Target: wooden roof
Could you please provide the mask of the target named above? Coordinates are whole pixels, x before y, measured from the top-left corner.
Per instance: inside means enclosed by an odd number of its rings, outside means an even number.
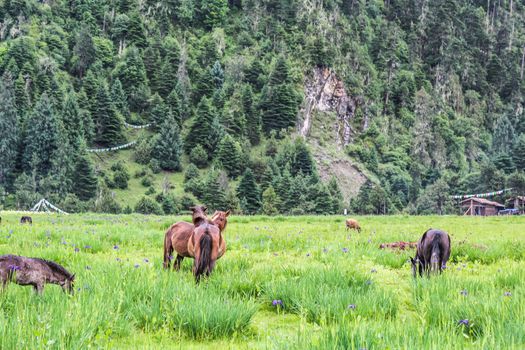
[[[468,202],[473,201],[479,204],[489,206],[502,207],[502,208],[506,207],[502,204],[497,202],[492,201],[482,198],[471,197],[463,200],[459,203],[461,204],[470,203]]]

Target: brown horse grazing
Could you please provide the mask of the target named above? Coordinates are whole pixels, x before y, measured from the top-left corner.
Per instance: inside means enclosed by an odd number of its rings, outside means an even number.
[[[54,262],[42,259],[11,255],[0,256],[0,281],[4,289],[8,282],[12,281],[20,285],[31,285],[38,294],[42,294],[45,284],[50,283],[60,285],[64,291],[73,294],[74,290],[74,283],[75,275],[70,273],[62,266]]]
[[[179,270],[182,262],[185,257],[193,258],[193,255],[188,252],[188,242],[192,234],[195,227],[192,223],[184,222],[178,222],[174,224],[166,231],[164,243],[164,261],[163,265],[165,269],[170,268],[172,256],[174,250],[177,254],[173,267],[175,270]],[[227,223],[227,218],[231,212],[229,211],[216,211],[209,222],[218,227],[221,233],[221,244],[219,250],[219,258],[223,255],[226,249],[226,243],[222,236],[222,232],[225,230]],[[203,212],[205,216],[206,211],[205,206]]]
[[[446,267],[446,263],[450,257],[451,245],[450,236],[445,232],[440,230],[430,229],[426,231],[418,242],[416,255],[414,259],[411,259],[413,275],[416,277],[418,272],[420,276],[423,276],[423,272],[426,272],[427,276],[430,276],[430,272],[437,272],[441,273]]]
[[[358,234],[359,233],[361,232],[361,228],[357,220],[353,219],[347,219],[346,222],[346,228],[347,230],[352,229],[357,230]]]
[[[193,273],[198,284],[202,275],[209,276],[213,270],[219,255],[219,248],[221,244],[221,233],[218,227],[208,222],[208,220],[203,220],[203,213],[199,207],[190,208],[193,210],[192,220],[195,227],[191,236],[188,242],[188,251],[194,258]]]
[[[29,216],[22,216],[20,220],[21,225],[22,224],[26,223],[30,223],[32,226],[32,218]]]

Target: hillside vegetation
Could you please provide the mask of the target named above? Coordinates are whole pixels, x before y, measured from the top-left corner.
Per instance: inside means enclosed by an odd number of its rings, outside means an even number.
[[[339,212],[344,206],[360,213],[442,213],[455,211],[447,196],[457,193],[493,191],[512,186],[517,193],[525,193],[525,117],[524,113],[525,5],[515,0],[403,0],[399,1],[207,0],[94,0],[54,1],[0,0],[0,205],[6,208],[28,208],[42,196],[72,212],[91,210],[109,212],[176,213],[197,200],[213,208],[228,207],[243,213],[329,214]],[[330,72],[339,100],[328,107],[309,93],[320,72]],[[86,150],[120,145],[138,140],[132,149],[98,156]],[[339,158],[347,171],[322,166]],[[151,125],[144,129],[132,129],[129,125]],[[350,182],[335,177],[356,177]]]

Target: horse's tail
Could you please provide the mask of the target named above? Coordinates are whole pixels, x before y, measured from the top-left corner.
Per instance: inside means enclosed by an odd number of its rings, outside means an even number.
[[[199,244],[200,248],[200,253],[199,260],[197,264],[197,267],[195,275],[196,281],[199,282],[200,276],[205,272],[208,276],[211,271],[209,269],[211,262],[212,245],[213,245],[211,236],[209,233],[208,227],[206,227],[203,235],[201,236]]]
[[[441,270],[441,262],[442,258],[441,253],[441,235],[439,234],[434,234],[431,244],[431,271],[437,272]]]
[[[164,242],[164,250],[163,265],[165,269],[169,268],[170,266],[170,261],[171,255],[173,252],[173,248],[171,240],[172,234],[171,229],[172,231],[172,227],[170,227],[166,232]]]

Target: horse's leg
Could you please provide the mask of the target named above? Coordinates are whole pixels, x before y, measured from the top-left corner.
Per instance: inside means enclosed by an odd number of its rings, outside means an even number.
[[[34,284],[33,287],[36,293],[40,295],[42,295],[44,287],[45,286],[41,283],[36,283],[38,284]]]
[[[184,258],[184,257],[178,254],[177,255],[177,256],[173,266],[174,270],[179,271],[180,269],[181,264]]]

